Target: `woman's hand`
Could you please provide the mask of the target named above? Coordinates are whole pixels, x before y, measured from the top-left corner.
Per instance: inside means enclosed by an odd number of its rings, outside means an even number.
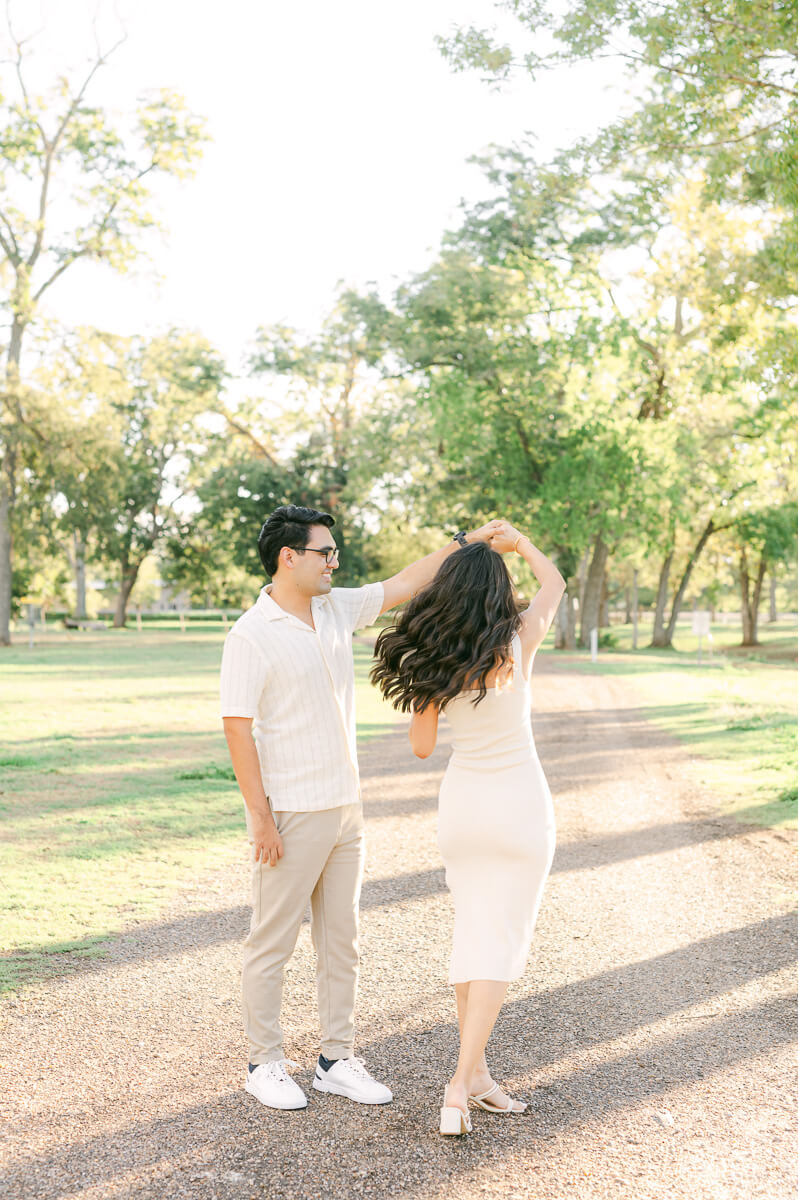
[[[491,548],[502,554],[512,552],[517,546],[519,539],[525,536],[507,521],[499,521],[495,523],[498,527],[494,531],[489,540]]]

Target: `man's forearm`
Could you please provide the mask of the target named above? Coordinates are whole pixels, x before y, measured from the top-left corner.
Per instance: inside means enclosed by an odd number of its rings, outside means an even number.
[[[262,820],[273,820],[269,800],[264,789],[257,750],[250,731],[231,728],[225,723],[225,733],[233,767],[240,790],[246,805],[253,817]]]
[[[417,592],[433,579],[438,570],[447,557],[459,548],[459,543],[453,540],[445,546],[408,565],[399,572],[397,576],[411,593]]]
[[[445,559],[460,548],[459,540],[452,539],[449,543],[437,550],[409,565],[399,572],[395,578],[407,583],[412,594],[416,592],[425,586],[432,580]],[[496,522],[492,522],[473,531],[465,533],[466,541],[470,543],[476,541],[487,541],[489,536],[489,527]]]

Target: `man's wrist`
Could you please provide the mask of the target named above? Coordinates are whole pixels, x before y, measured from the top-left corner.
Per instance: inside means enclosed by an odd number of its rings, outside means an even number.
[[[266,825],[274,825],[275,823],[272,811],[268,797],[263,798],[265,799],[255,803],[246,803],[249,809],[253,819]]]

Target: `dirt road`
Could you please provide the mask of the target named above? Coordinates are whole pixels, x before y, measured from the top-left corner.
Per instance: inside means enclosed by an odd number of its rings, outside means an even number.
[[[307,1111],[283,1114],[266,1110],[243,1092],[243,1045],[238,1007],[239,955],[248,920],[246,868],[198,881],[159,922],[130,929],[99,962],[79,964],[5,1006],[2,1055],[4,1138],[0,1191],[6,1197],[158,1197],[370,1197],[660,1200],[785,1200],[798,1194],[797,1032],[796,836],[744,827],[717,815],[713,801],[688,782],[685,752],[647,723],[626,679],[572,674],[547,655],[536,666],[534,727],[558,813],[559,845],[527,974],[512,987],[488,1054],[496,1076],[532,1104],[519,1119],[476,1113],[471,1138],[443,1140],[435,1131],[443,1081],[454,1064],[456,1033],[446,974],[451,912],[435,845],[435,801],[447,746],[422,764],[412,760],[402,731],[369,743],[360,755],[370,844],[362,911],[362,961],[358,1051],[395,1092],[395,1104],[373,1110],[313,1092]],[[286,1051],[302,1065],[295,1077],[308,1089],[319,1045],[308,925],[286,975]]]

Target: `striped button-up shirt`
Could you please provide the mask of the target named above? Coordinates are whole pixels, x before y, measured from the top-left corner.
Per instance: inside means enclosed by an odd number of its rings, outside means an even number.
[[[278,606],[264,587],[255,605],[238,619],[225,640],[221,672],[221,716],[253,718],[253,734],[258,752],[264,786],[273,810],[314,811],[352,803],[360,797],[356,742],[352,632],[373,622],[382,608],[384,593],[381,582],[357,589],[333,588],[327,595],[312,597],[311,605],[315,629]]]

